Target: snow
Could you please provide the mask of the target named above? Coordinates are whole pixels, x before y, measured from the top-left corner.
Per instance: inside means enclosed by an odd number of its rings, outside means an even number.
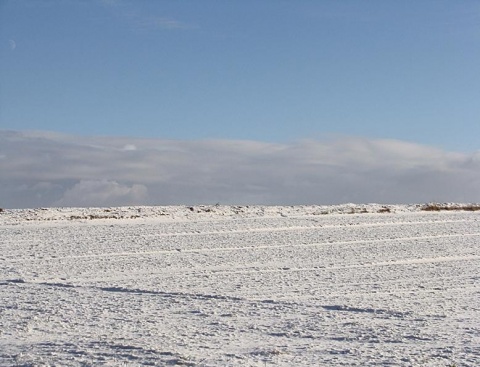
[[[423,205],[347,205],[337,206],[197,206],[95,208],[5,209],[0,215],[0,366],[8,366],[396,366],[480,366],[480,211],[424,211]]]

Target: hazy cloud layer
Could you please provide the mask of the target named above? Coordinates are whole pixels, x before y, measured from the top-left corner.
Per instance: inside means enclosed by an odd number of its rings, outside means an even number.
[[[203,203],[242,204],[327,204],[351,202],[406,203],[437,201],[480,202],[480,152],[470,154],[446,152],[435,148],[393,140],[373,140],[357,138],[344,138],[327,141],[304,141],[288,144],[280,144],[246,141],[182,141],[101,137],[82,137],[43,132],[0,131],[0,207],[14,208],[48,206],[93,206],[193,204]]]

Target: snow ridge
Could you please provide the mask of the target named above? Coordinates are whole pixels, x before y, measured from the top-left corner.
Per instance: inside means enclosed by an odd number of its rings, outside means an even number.
[[[334,214],[408,213],[422,211],[461,210],[469,210],[474,211],[480,209],[480,205],[474,204],[442,203],[444,204],[419,204],[399,205],[365,204],[319,205],[277,206],[243,205],[207,205],[185,206],[142,206],[91,208],[65,208],[3,209],[0,213],[0,225],[29,221],[65,221],[113,219],[142,219],[183,220],[206,220],[232,218],[247,218],[291,216],[312,216]]]

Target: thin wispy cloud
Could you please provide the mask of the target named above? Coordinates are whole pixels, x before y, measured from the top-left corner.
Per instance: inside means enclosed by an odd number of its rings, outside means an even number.
[[[0,184],[0,207],[75,206],[160,205],[208,203],[239,204],[329,204],[353,202],[407,203],[437,201],[480,202],[480,152],[470,154],[449,152],[426,146],[394,140],[376,140],[350,137],[327,141],[301,141],[289,144],[281,144],[247,141],[208,140],[202,141],[176,141],[156,139],[138,139],[103,137],[81,137],[42,132],[1,131],[0,136]]]
[[[132,3],[128,3],[118,0],[101,0],[101,2],[106,8],[111,10],[116,16],[128,24],[134,29],[138,31],[172,30],[184,30],[197,28],[197,27],[167,16],[163,15],[146,14],[139,6],[135,7]]]
[[[186,24],[177,20],[163,17],[157,17],[153,16],[149,17],[143,16],[135,16],[132,20],[136,27],[140,29],[149,30],[163,29],[168,30],[173,30],[190,29],[195,27]]]

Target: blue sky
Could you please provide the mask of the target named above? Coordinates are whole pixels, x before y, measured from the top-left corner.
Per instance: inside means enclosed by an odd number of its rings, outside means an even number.
[[[276,142],[341,135],[399,139],[461,151],[479,150],[480,120],[480,4],[476,1],[280,1],[201,1],[53,0],[5,1],[1,1],[1,104],[0,129],[45,130],[76,134],[151,137],[174,139],[243,139]]]
[[[402,203],[437,201],[480,202],[480,2],[471,0],[370,1],[270,0],[247,1],[61,0],[0,0],[0,207],[196,204],[201,203],[271,204]]]

